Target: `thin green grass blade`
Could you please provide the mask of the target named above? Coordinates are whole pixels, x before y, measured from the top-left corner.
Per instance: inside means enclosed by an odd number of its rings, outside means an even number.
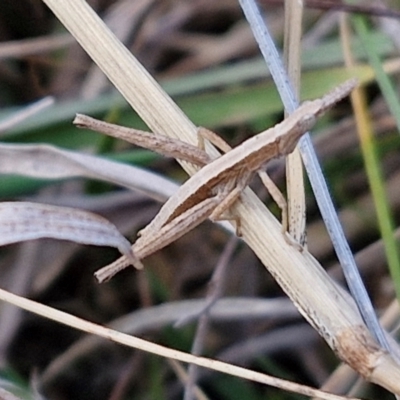
[[[375,141],[373,136],[368,134],[369,130],[365,129],[363,133],[360,137],[361,141],[361,146],[366,170],[376,210],[378,222],[384,244],[387,261],[398,299],[400,299],[400,260],[398,246],[394,234],[394,229],[395,225],[392,213],[387,198],[384,186],[384,181],[376,149]],[[400,104],[394,88],[388,76],[385,72],[377,50],[373,42],[370,41],[370,35],[365,18],[361,16],[353,16],[353,24],[355,29],[367,54],[370,64],[375,71],[377,81],[385,99],[400,131]]]

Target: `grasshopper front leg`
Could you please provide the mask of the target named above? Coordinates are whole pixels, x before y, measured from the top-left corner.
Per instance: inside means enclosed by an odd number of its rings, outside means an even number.
[[[132,251],[138,259],[142,259],[165,247],[185,234],[207,219],[216,207],[224,200],[225,194],[221,192],[214,196],[204,200],[180,215],[159,229],[152,229],[148,231],[135,242],[132,247]],[[117,273],[129,266],[131,262],[127,257],[123,256],[114,262],[106,266],[95,272],[95,276],[99,283],[107,281],[113,277]]]
[[[209,217],[212,221],[223,220],[236,220],[236,228],[240,237],[240,220],[234,216],[224,215],[239,197],[244,188],[248,183],[251,174],[250,172],[241,176],[239,182],[235,179],[228,181],[226,185],[221,187],[214,196],[207,198],[176,217],[172,220],[158,229],[151,227],[152,222],[145,229],[142,234],[132,247],[132,251],[138,259],[142,259],[165,247],[181,237],[204,221]],[[107,281],[120,271],[132,264],[127,257],[123,256],[119,259],[95,272],[95,276],[100,283]]]
[[[236,231],[237,236],[241,237],[241,225],[240,218],[236,215],[234,213],[231,208],[238,199],[245,188],[248,184],[252,176],[252,172],[244,170],[242,174],[237,177],[233,178],[224,184],[224,186],[219,189],[221,193],[220,196],[222,200],[215,208],[213,212],[211,213],[210,218],[213,222],[224,220],[230,220],[235,221]]]

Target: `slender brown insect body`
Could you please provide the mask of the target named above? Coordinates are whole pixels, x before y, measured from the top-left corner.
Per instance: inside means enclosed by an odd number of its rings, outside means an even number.
[[[148,255],[152,244],[155,251],[167,245],[193,228],[209,217],[214,221],[220,219],[229,209],[239,197],[241,192],[255,173],[259,173],[263,181],[267,186],[265,174],[262,170],[266,163],[272,159],[291,153],[294,149],[300,137],[315,125],[316,119],[343,98],[349,94],[356,85],[356,80],[352,79],[344,83],[321,98],[304,103],[283,121],[271,128],[249,139],[206,165],[182,185],[178,190],[163,206],[160,211],[147,227],[140,232],[140,237],[133,246],[133,251],[139,259],[143,258],[144,254]],[[129,260],[121,258],[114,263],[98,271],[95,275],[103,281],[108,279],[121,269],[129,265]],[[276,188],[268,186],[274,199],[283,197]],[[287,216],[282,207],[284,223]],[[182,214],[186,218],[183,224]]]

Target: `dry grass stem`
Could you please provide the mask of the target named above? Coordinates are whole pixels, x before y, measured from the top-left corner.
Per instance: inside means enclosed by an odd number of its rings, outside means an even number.
[[[44,317],[85,332],[93,334],[132,348],[138,349],[164,357],[187,363],[189,363],[253,381],[301,394],[308,396],[316,396],[321,399],[326,400],[343,400],[343,397],[331,394],[302,385],[287,381],[243,368],[215,360],[199,357],[152,343],[123,333],[112,329],[100,326],[69,314],[10,293],[0,289],[0,299],[23,309]]]
[[[289,226],[290,235],[303,246],[306,242],[306,211],[304,181],[303,165],[301,158],[300,151],[296,148],[292,153],[286,157],[286,173]],[[302,23],[303,17],[303,1],[298,2],[289,0],[285,0],[285,32],[284,53],[289,77],[294,87],[295,93],[298,99],[300,92],[301,54]]]

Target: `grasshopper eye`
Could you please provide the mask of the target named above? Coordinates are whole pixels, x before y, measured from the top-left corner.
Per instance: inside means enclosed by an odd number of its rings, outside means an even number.
[[[297,143],[303,134],[310,130],[314,125],[317,119],[315,115],[310,113],[306,113],[299,119],[292,131],[290,135],[285,135],[280,138],[279,143],[279,151],[281,155],[285,155],[289,154],[293,151],[297,144]]]

